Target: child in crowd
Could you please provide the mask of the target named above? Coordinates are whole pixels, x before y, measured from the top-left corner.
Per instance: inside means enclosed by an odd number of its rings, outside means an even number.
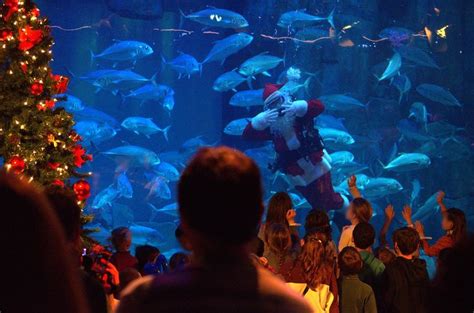
[[[265,265],[276,273],[278,273],[282,264],[288,261],[291,261],[295,259],[295,255],[294,250],[292,247],[292,243],[290,231],[285,225],[281,224],[271,224],[267,229],[265,233],[265,244],[266,248],[263,257],[269,262]]]
[[[312,209],[314,210],[309,211],[305,219],[305,223],[304,227],[306,232],[306,234],[312,232],[322,232],[326,234],[329,240],[328,246],[332,251],[332,256],[335,260],[337,257],[337,248],[335,243],[332,237],[332,229],[330,225],[330,221],[329,217],[326,212],[316,209]]]
[[[326,234],[321,232],[315,232],[305,235],[304,242],[301,252],[295,260],[288,261],[281,266],[280,273],[287,282],[290,287],[305,298],[309,302],[312,307],[314,312],[328,312],[335,313],[339,312],[338,307],[338,299],[337,282],[335,272],[335,264],[332,258],[327,255],[327,246],[329,242]]]
[[[373,210],[370,202],[363,198],[361,196],[356,184],[356,177],[352,176],[348,181],[349,189],[354,198],[351,202],[346,212],[346,219],[350,221],[352,225],[344,227],[340,238],[338,248],[340,252],[341,250],[347,246],[354,246],[352,234],[355,226],[360,222],[369,222],[373,214]]]
[[[376,313],[377,311],[376,302],[373,290],[370,286],[359,279],[359,276],[363,267],[363,262],[360,254],[354,247],[345,247],[340,253],[338,257],[338,262],[341,273],[341,277],[339,281],[340,303],[340,313]]]
[[[354,227],[353,235],[355,247],[360,254],[361,258],[363,262],[363,266],[359,274],[359,278],[364,282],[370,285],[375,291],[378,287],[382,273],[384,272],[385,268],[384,264],[380,260],[376,258],[372,252],[372,246],[375,241],[375,230],[373,226],[369,223],[361,222]]]
[[[384,265],[385,267],[396,259],[396,256],[393,251],[386,247],[380,247],[376,249],[374,254],[376,258],[380,260]]]
[[[189,263],[190,262],[189,255],[185,253],[179,252],[174,254],[170,257],[169,268],[170,272],[180,271],[184,269]]]
[[[420,243],[420,239],[418,234],[413,228],[405,227],[395,231],[393,235],[394,248],[397,256],[395,260],[386,266],[381,282],[382,305],[385,313],[411,313],[424,312],[425,308],[426,294],[429,284],[429,279],[425,261],[416,258]]]
[[[136,258],[132,256],[129,250],[131,245],[132,239],[132,234],[130,230],[126,227],[118,227],[112,231],[111,241],[113,246],[116,251],[111,257],[110,261],[117,269],[120,272],[128,268],[136,268],[138,262]]]
[[[445,193],[441,191],[437,197],[437,201],[441,209],[442,217],[441,227],[447,233],[439,239],[434,245],[430,246],[424,232],[424,228],[420,221],[416,221],[414,225],[411,216],[412,209],[408,205],[404,207],[403,215],[408,225],[412,227],[414,226],[422,240],[422,247],[426,255],[431,256],[438,256],[441,250],[452,247],[466,236],[467,232],[466,227],[466,220],[464,212],[456,208],[447,209],[443,202]]]

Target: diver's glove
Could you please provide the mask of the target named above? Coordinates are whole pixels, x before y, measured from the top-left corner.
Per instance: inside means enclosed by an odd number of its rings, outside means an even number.
[[[275,122],[278,116],[278,111],[275,109],[271,110],[268,110],[261,113],[256,116],[251,120],[251,124],[254,129],[258,131],[260,131],[264,130],[270,126],[273,122]]]
[[[283,105],[284,110],[283,110],[282,114],[288,114],[291,116],[303,117],[307,112],[308,108],[308,104],[306,101],[302,100],[297,100],[287,105]]]
[[[295,82],[300,80],[301,78],[301,70],[295,67],[290,67],[287,72],[286,74],[288,81],[295,81]]]

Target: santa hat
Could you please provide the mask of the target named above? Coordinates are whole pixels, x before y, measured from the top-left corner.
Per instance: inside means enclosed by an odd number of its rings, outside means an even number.
[[[279,90],[285,85],[283,84],[271,84],[269,83],[265,85],[265,86],[263,94],[263,99],[264,101],[274,93]]]

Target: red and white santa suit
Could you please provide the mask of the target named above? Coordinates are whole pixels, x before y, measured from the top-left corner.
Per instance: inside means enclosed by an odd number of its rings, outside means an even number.
[[[271,124],[265,121],[265,115],[267,111],[256,116],[247,126],[243,134],[244,139],[258,141],[265,141],[272,140],[276,151],[280,158],[284,158],[285,167],[278,170],[288,175],[286,176],[295,187],[307,200],[314,209],[330,210],[343,208],[345,200],[339,194],[334,191],[330,172],[331,168],[331,160],[327,152],[323,149],[311,151],[306,155],[301,155],[299,151],[302,143],[304,126],[305,125],[323,112],[325,108],[322,102],[318,100],[310,100],[308,101],[296,101],[291,104],[292,112],[295,116],[291,121],[289,126],[283,131],[273,131]],[[268,98],[282,87],[282,85],[266,84],[264,92],[264,101]],[[277,117],[281,119],[286,117]]]

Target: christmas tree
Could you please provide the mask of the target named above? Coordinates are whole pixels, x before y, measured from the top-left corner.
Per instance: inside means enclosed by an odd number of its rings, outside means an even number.
[[[55,107],[57,102],[63,100],[56,95],[66,93],[69,81],[67,77],[53,74],[49,65],[52,59],[52,51],[53,41],[47,19],[40,16],[40,11],[32,1],[20,0],[4,0],[0,14],[0,155],[4,160],[4,166],[10,171],[21,174],[44,186],[55,185],[74,189],[79,202],[86,200],[90,193],[90,185],[83,179],[74,179],[88,176],[79,174],[78,169],[91,159],[80,144],[81,139],[73,130],[74,121],[72,116],[63,109]],[[73,178],[76,182],[72,186]]]

